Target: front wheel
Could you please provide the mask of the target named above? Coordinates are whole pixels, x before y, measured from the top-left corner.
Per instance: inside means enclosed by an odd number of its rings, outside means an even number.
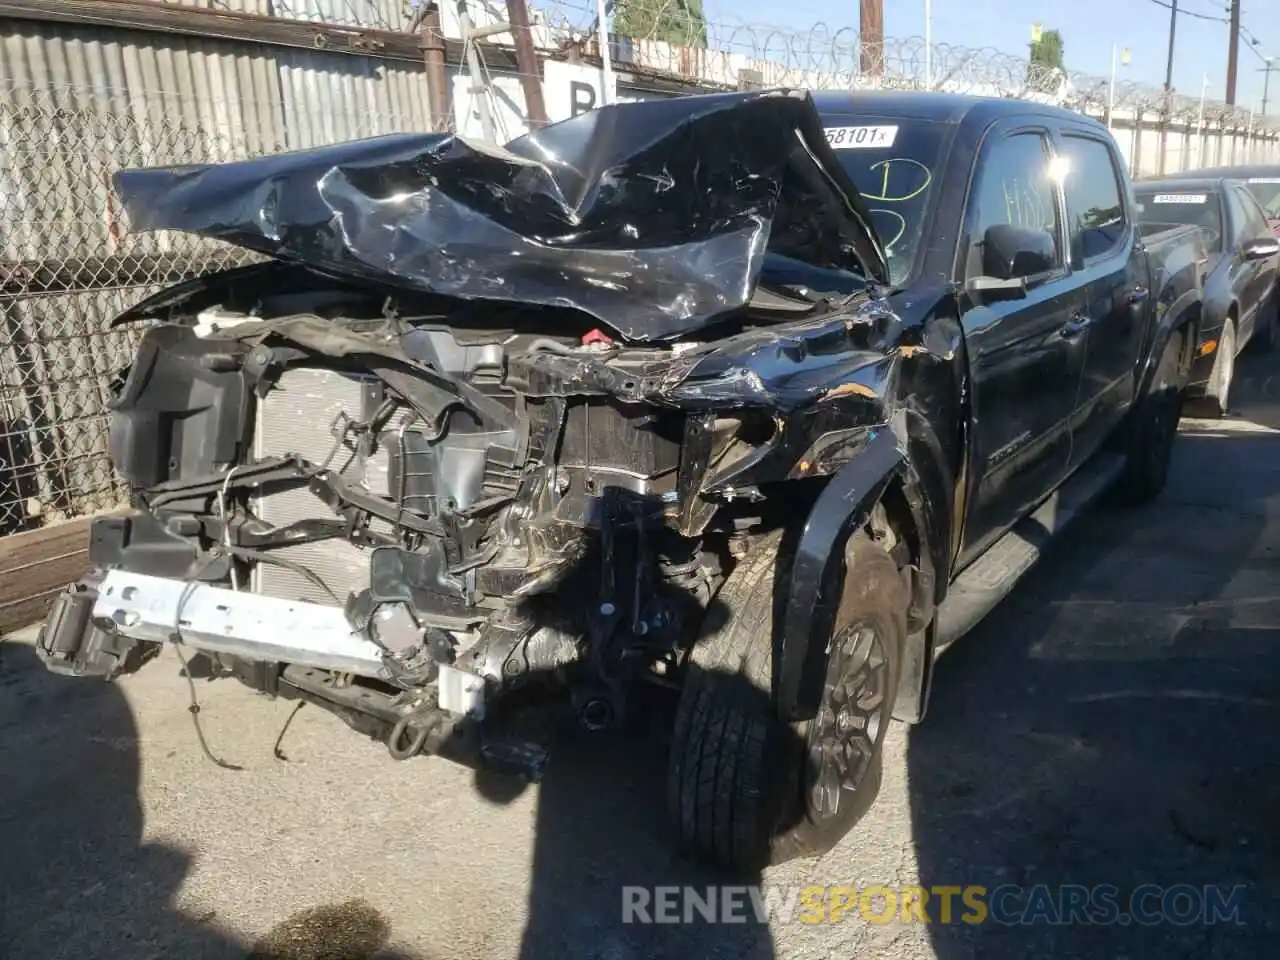
[[[1135,408],[1129,425],[1127,461],[1118,484],[1119,499],[1125,504],[1138,506],[1158,499],[1166,484],[1172,457],[1172,450],[1182,410],[1182,378],[1180,374],[1180,339],[1175,338],[1165,349],[1151,389]]]
[[[831,652],[820,707],[814,719],[791,725],[778,720],[771,692],[774,625],[781,612],[788,577],[778,577],[780,536],[761,542],[733,572],[718,597],[727,612],[723,624],[708,631],[692,653],[675,725],[668,772],[668,807],[682,845],[720,865],[745,870],[826,852],[851,830],[873,803],[880,784],[882,746],[892,711],[906,635],[907,586],[892,557],[861,532],[850,539],[845,556],[846,574],[829,644]]]

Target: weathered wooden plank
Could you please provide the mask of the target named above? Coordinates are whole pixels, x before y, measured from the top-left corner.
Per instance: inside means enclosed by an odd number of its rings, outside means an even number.
[[[87,550],[90,519],[84,518],[41,529],[12,535],[0,539],[0,633],[8,632],[40,620],[45,614],[54,596],[67,584],[79,578],[89,568]]]

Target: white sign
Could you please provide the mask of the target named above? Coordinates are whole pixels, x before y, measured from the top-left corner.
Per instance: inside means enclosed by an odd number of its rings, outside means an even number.
[[[1154,196],[1153,201],[1156,204],[1205,204],[1208,200],[1207,194],[1161,194]]]
[[[885,126],[848,126],[824,128],[824,133],[829,144],[836,149],[877,149],[890,147],[894,144],[899,127],[895,125]]]
[[[543,92],[548,120],[553,123],[568,119],[605,105],[605,84],[603,70],[593,66],[548,60],[544,62],[544,77]],[[610,103],[634,102],[648,98],[624,94],[618,96],[616,75],[611,75]]]

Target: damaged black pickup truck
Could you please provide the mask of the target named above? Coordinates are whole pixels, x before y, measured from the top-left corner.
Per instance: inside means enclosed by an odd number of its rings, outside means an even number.
[[[1036,559],[1047,540],[1106,488],[1135,503],[1155,498],[1165,481],[1199,314],[1203,241],[1193,227],[1139,239],[1125,169],[1106,130],[1081,116],[1031,103],[919,94],[765,91],[608,106],[493,149],[440,134],[387,137],[224,165],[125,171],[114,180],[134,230],[182,230],[251,248],[267,261],[179,283],[113,321],[150,323],[114,399],[110,453],[132,491],[133,513],[94,522],[91,575],[59,597],[40,638],[42,660],[57,673],[110,678],[137,668],[167,643],[269,693],[317,702],[385,742],[395,758],[442,753],[538,774],[538,706],[552,704],[592,731],[619,727],[645,709],[651,688],[677,695],[667,793],[681,843],[737,867],[829,849],[874,801],[888,720],[923,718],[935,656],[986,614]]]

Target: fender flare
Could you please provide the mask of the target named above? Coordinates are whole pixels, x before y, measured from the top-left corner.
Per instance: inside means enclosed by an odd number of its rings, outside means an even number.
[[[773,656],[776,711],[785,723],[808,719],[816,714],[829,654],[825,645],[834,613],[833,598],[824,594],[831,563],[838,558],[843,563],[843,545],[851,531],[867,521],[876,503],[907,462],[902,441],[891,427],[883,426],[870,433],[866,446],[835,474],[813,504],[796,545],[782,628],[775,631]]]
[[[1179,301],[1171,309],[1167,311],[1154,332],[1150,349],[1147,353],[1135,397],[1139,399],[1145,397],[1150,391],[1161,359],[1173,335],[1189,328],[1191,332],[1189,356],[1182,358],[1182,375],[1189,373],[1189,364],[1193,358],[1199,334],[1203,302],[1199,297],[1190,298],[1189,294],[1183,297],[1189,302]]]

